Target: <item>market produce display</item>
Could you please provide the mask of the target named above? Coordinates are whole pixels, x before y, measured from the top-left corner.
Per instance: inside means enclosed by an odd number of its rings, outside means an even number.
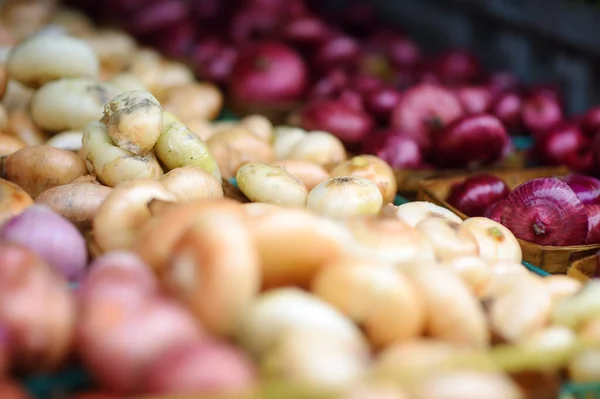
[[[332,30],[333,25],[307,11],[302,2],[257,1],[240,10],[226,26],[228,43],[216,40],[194,45],[197,26],[189,21],[191,3],[170,1],[144,3],[144,14],[134,10],[143,3],[115,1],[109,3],[143,41],[152,38],[166,56],[143,46],[122,30],[98,27],[82,14],[49,1],[5,1],[0,19],[0,123],[0,398],[27,398],[33,395],[25,379],[78,365],[90,375],[91,385],[55,395],[77,399],[182,395],[239,398],[446,399],[557,398],[562,382],[600,382],[600,284],[595,280],[583,283],[564,275],[542,277],[525,269],[520,241],[529,222],[539,242],[563,245],[598,240],[600,181],[584,175],[535,179],[511,191],[503,181],[488,175],[472,177],[456,188],[448,201],[471,216],[464,221],[451,210],[423,201],[393,204],[398,188],[394,169],[405,165],[451,167],[494,164],[511,150],[509,135],[518,118],[531,132],[552,131],[563,118],[561,99],[550,88],[540,87],[523,97],[504,74],[486,79],[476,59],[464,52],[446,52],[424,70],[419,49],[405,37],[373,32],[362,24],[344,24],[365,40]],[[298,123],[280,123],[255,112],[236,120],[216,120],[231,97],[235,104],[290,105]],[[196,8],[197,17],[216,22],[219,1]],[[384,54],[397,73],[374,77],[372,68]],[[197,81],[191,68],[179,61],[191,47],[204,81]],[[594,131],[595,115],[590,112],[580,123],[584,135]],[[246,46],[256,30],[272,40]],[[400,91],[395,84],[402,77],[410,88]],[[270,25],[287,13],[285,27]],[[329,77],[351,81],[336,87]],[[273,41],[272,32],[285,41]]]

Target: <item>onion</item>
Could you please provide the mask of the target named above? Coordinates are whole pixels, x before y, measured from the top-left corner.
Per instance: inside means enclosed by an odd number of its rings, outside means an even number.
[[[591,150],[591,139],[582,133],[576,125],[568,123],[563,123],[555,126],[549,130],[541,137],[537,139],[535,150],[541,161],[546,164],[553,165],[564,165],[577,172],[587,172],[592,168],[593,162],[593,158]]]
[[[290,174],[282,167],[272,166],[256,163],[246,163],[238,169],[236,176],[236,180],[240,190],[253,202],[263,202],[285,207],[305,207],[307,198],[307,189],[303,183],[295,177]]]
[[[337,98],[346,87],[350,86],[350,75],[345,71],[341,69],[333,69],[328,71],[314,83],[313,83],[310,91],[309,98],[313,99],[332,98]]]
[[[272,143],[273,154],[277,160],[287,159],[293,148],[301,139],[305,137],[307,133],[304,129],[288,126],[277,126],[274,130],[274,135]]]
[[[229,36],[234,44],[241,45],[257,41],[261,41],[273,36],[276,30],[278,22],[278,14],[266,11],[262,9],[250,6],[235,11],[229,23]]]
[[[467,180],[453,186],[447,199],[448,203],[468,216],[483,216],[486,209],[494,203],[507,197],[510,191],[506,183],[495,175],[485,174],[481,174],[467,178]]]
[[[457,84],[474,83],[481,77],[482,71],[482,67],[478,59],[471,53],[465,50],[459,49],[455,49],[440,54],[434,62],[434,71],[442,80],[445,84]]]
[[[401,93],[392,87],[387,87],[383,87],[374,89],[365,95],[364,100],[366,109],[379,119],[387,121],[390,115],[400,101],[402,96]]]
[[[563,120],[563,111],[559,102],[555,99],[541,94],[537,94],[526,98],[523,105],[522,112],[523,123],[525,127],[537,136],[541,136],[548,130],[556,125]]]
[[[5,222],[0,229],[0,240],[5,240],[22,244],[37,254],[43,259],[57,272],[71,281],[79,280],[83,276],[87,263],[87,249],[84,237],[75,226],[62,216],[56,213],[50,208],[44,205],[32,205],[20,214]]]
[[[473,115],[480,114],[488,111],[491,105],[492,99],[491,91],[486,86],[464,86],[456,89],[454,91],[461,103],[466,114]]]
[[[252,363],[241,350],[228,343],[208,339],[184,344],[171,348],[154,360],[149,369],[144,373],[147,387],[144,391],[153,394],[165,394],[172,395],[185,394],[208,395],[231,395],[248,393],[254,387],[256,379],[254,367]]]
[[[412,227],[414,227],[422,220],[431,216],[442,217],[458,223],[462,222],[461,218],[448,209],[427,201],[413,201],[398,206],[388,205],[383,209],[382,213],[393,215],[407,224]]]
[[[310,44],[312,45],[324,42],[329,36],[331,31],[330,28],[325,21],[315,16],[306,16],[292,20],[287,23],[285,23],[281,29],[281,35],[287,40],[295,44]]]
[[[579,124],[580,129],[589,137],[594,137],[600,129],[600,106],[589,108],[583,116]]]
[[[229,84],[230,93],[234,99],[241,102],[275,104],[282,101],[290,101],[297,100],[304,93],[307,83],[307,71],[302,58],[292,49],[282,44],[274,42],[265,42],[245,49],[240,56],[231,74]]]
[[[585,205],[596,204],[600,203],[600,180],[593,177],[574,173],[572,173],[561,179],[568,184],[575,193],[581,202]]]
[[[486,82],[492,92],[496,96],[504,93],[513,92],[518,92],[520,89],[520,83],[518,78],[513,74],[508,72],[501,71],[491,74]]]
[[[417,169],[424,168],[423,152],[417,141],[409,136],[392,132],[388,133],[384,132],[365,137],[363,148],[367,148],[362,152],[371,153],[376,155],[395,169]]]
[[[519,263],[522,261],[522,251],[519,243],[513,233],[500,223],[483,217],[472,217],[464,221],[461,226],[465,228],[471,232],[478,244],[479,250],[479,257],[489,261],[493,261],[504,260]]]
[[[391,127],[396,128],[402,131],[413,133],[419,137],[423,137],[422,142],[426,143],[429,139],[429,134],[442,128],[460,117],[463,113],[462,107],[457,97],[449,90],[438,85],[430,84],[425,84],[415,86],[404,93],[401,100],[392,113],[390,121]],[[429,149],[424,147],[425,150]]]
[[[309,193],[307,199],[307,209],[320,214],[336,218],[343,218],[356,215],[374,215],[379,213],[383,204],[383,197],[377,185],[370,180],[360,177],[333,177],[315,186]]]
[[[448,261],[458,257],[471,256],[475,256],[479,254],[479,248],[478,243],[471,231],[462,224],[442,217],[430,216],[420,221],[415,228],[432,246],[438,260],[442,262]]]
[[[585,243],[588,244],[600,244],[600,204],[593,204],[585,206],[588,218],[588,230],[587,237]]]
[[[21,212],[33,203],[33,200],[28,193],[24,191],[21,187],[7,180],[0,178],[0,227],[2,223]]]
[[[539,245],[562,246],[584,244],[587,235],[588,225],[588,218],[585,208],[573,191],[566,183],[556,178],[536,178],[523,183],[512,191],[507,198],[502,215],[502,224],[511,230],[516,237]]]
[[[320,130],[332,133],[345,143],[351,144],[360,142],[374,128],[374,123],[371,117],[367,113],[362,110],[352,106],[341,99],[325,99],[321,100],[314,100],[306,104],[300,111],[300,126],[307,130]]]
[[[521,113],[523,102],[521,96],[515,93],[508,92],[498,96],[491,107],[491,111],[504,125],[508,130],[513,131],[517,130],[521,127],[522,121]]]
[[[490,204],[485,210],[483,216],[499,223],[501,223],[502,213],[503,210],[505,205],[505,200],[503,199]]]
[[[353,176],[366,178],[370,180],[378,186],[381,192],[385,204],[394,202],[397,189],[397,181],[393,170],[386,162],[379,158],[371,155],[362,155],[353,158],[340,164],[331,171],[331,177]]]
[[[494,116],[483,114],[482,115],[468,116],[457,120],[442,131],[436,131],[433,135],[433,155],[431,161],[438,166],[445,167],[469,167],[493,163],[501,159],[507,141],[509,141],[508,135],[502,123]]]
[[[315,51],[313,55],[313,61],[316,67],[325,69],[332,68],[352,68],[358,60],[361,51],[360,46],[356,40],[349,36],[338,34],[323,42]]]
[[[298,160],[314,162],[328,170],[341,162],[345,161],[347,156],[343,143],[333,134],[323,131],[311,131],[295,143],[290,149],[286,158],[293,160]]]

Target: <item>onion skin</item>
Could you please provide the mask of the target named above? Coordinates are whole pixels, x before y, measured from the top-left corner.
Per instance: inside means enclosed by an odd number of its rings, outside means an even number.
[[[583,116],[579,124],[580,129],[589,137],[594,137],[596,133],[600,130],[600,106],[589,108]]]
[[[463,182],[453,187],[447,200],[449,204],[469,216],[483,216],[486,208],[498,201],[506,198],[510,191],[505,182],[496,176],[487,174],[481,174],[467,179]]]
[[[365,137],[362,148],[364,153],[376,155],[390,165],[393,169],[418,169],[424,166],[424,159],[422,148],[416,140],[412,137],[392,130],[392,131],[379,132]]]
[[[470,167],[493,163],[501,159],[506,143],[509,139],[506,129],[498,119],[491,115],[485,114],[481,115],[469,116],[457,120],[446,128],[433,134],[433,154],[430,161],[439,167]]]
[[[537,94],[529,97],[523,103],[522,113],[523,123],[526,129],[533,133],[535,137],[540,137],[553,127],[562,121],[564,116],[562,108],[558,100],[541,94]]]
[[[600,204],[594,204],[592,205],[587,205],[585,206],[588,217],[588,231],[586,240],[586,244],[600,244]]]
[[[562,178],[573,190],[581,202],[585,205],[596,204],[600,203],[600,180],[593,177],[574,173],[572,173]]]
[[[20,213],[29,206],[33,204],[33,198],[19,186],[7,180],[0,178],[0,226],[7,220]]]
[[[576,125],[568,123],[561,123],[547,131],[543,136],[538,138],[535,147],[535,152],[542,163],[550,165],[564,165],[576,172],[584,173],[590,171],[593,165],[593,156],[591,150],[591,139],[582,133]]]
[[[490,204],[485,210],[483,216],[499,223],[501,223],[503,208],[504,210],[505,200],[503,199]]]
[[[65,218],[44,205],[33,205],[20,214],[6,221],[0,228],[0,240],[17,242],[25,246],[42,258],[58,273],[71,281],[79,280],[83,276],[87,263],[87,252],[85,239],[76,227]]]
[[[460,101],[466,114],[471,115],[475,115],[488,112],[491,105],[492,97],[490,90],[484,86],[463,86],[455,89],[455,93]]]
[[[585,243],[588,229],[588,217],[585,208],[573,191],[566,183],[556,178],[536,178],[523,183],[512,191],[507,198],[502,214],[502,224],[509,228],[517,238],[540,245],[558,246],[579,245]]]
[[[509,131],[513,132],[521,128],[522,124],[521,110],[523,102],[521,96],[516,93],[509,92],[500,95],[495,101],[491,108],[491,112],[500,120]]]
[[[146,386],[145,392],[153,394],[166,394],[170,395],[185,394],[208,395],[231,395],[248,393],[254,388],[256,381],[256,372],[252,363],[241,350],[228,343],[207,339],[181,345],[167,351],[156,359],[145,374]]]

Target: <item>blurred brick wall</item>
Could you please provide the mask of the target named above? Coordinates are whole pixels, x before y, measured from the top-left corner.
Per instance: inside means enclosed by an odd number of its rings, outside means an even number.
[[[428,51],[435,51],[451,46],[462,46],[473,49],[492,70],[504,69],[511,70],[527,82],[553,81],[561,84],[567,98],[567,106],[571,112],[580,112],[590,105],[600,103],[600,5],[588,5],[566,0],[369,0],[376,7],[381,18],[402,27]]]

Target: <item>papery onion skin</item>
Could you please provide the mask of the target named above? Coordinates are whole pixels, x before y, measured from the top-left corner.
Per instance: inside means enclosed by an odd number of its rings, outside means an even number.
[[[56,213],[50,208],[44,205],[32,205],[23,212],[6,221],[0,229],[0,239],[19,243],[27,247],[47,262],[55,271],[71,281],[79,280],[85,271],[88,256],[84,237],[74,225],[62,216]]]
[[[504,208],[505,203],[505,199],[503,199],[490,204],[485,210],[483,216],[495,221],[499,223],[501,223],[502,216],[502,212]]]
[[[486,208],[492,204],[507,197],[510,191],[505,182],[496,176],[488,174],[481,174],[469,178],[453,187],[447,200],[449,204],[469,216],[483,216]]]
[[[593,204],[591,205],[587,205],[585,206],[588,217],[588,231],[586,240],[586,244],[600,244],[600,204]]]
[[[540,245],[557,246],[579,245],[585,243],[588,229],[588,217],[584,206],[569,186],[557,178],[550,177],[532,179],[515,188],[507,198],[502,214],[502,224],[509,228],[517,238]]]
[[[600,203],[600,180],[593,177],[574,173],[572,173],[562,178],[573,190],[577,196],[584,205],[596,204]]]

